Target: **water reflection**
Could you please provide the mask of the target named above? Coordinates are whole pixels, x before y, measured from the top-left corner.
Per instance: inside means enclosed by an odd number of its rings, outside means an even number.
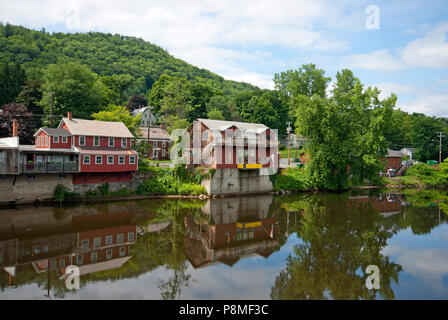
[[[61,208],[42,207],[0,211],[0,299],[37,297],[80,298],[158,298],[166,299],[203,298],[345,299],[448,298],[448,233],[445,195],[432,192],[421,192],[409,195],[369,193],[333,194],[303,194],[286,197],[259,196],[255,197],[214,199],[206,201],[186,200],[154,200]],[[60,277],[68,264],[79,265],[81,272],[81,290],[69,293]],[[366,276],[363,271],[371,264],[379,266],[381,277],[380,290],[368,290],[365,285]],[[418,260],[419,255],[425,257],[425,264]],[[239,279],[234,283],[229,283],[229,279]],[[264,281],[253,281],[257,276]]]

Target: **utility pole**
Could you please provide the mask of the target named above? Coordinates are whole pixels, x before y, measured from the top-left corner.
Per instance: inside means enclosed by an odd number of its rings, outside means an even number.
[[[148,131],[147,135],[148,147],[148,152],[147,156],[149,159],[150,155],[150,149],[151,151],[150,144],[150,133],[151,117],[151,106],[148,106],[148,113],[149,111],[148,120]]]
[[[442,162],[442,138],[445,137],[444,132],[438,132],[439,138],[440,138],[439,151],[439,164],[443,163]]]
[[[290,165],[290,139],[291,125],[290,127],[291,123],[292,122],[287,122],[288,128],[287,126],[288,140],[288,168]]]
[[[51,96],[51,112],[50,123],[50,127],[53,128],[53,123],[54,107],[54,98],[55,92],[51,92],[49,93]]]

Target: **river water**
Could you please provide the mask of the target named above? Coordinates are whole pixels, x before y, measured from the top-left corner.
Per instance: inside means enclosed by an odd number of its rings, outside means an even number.
[[[370,190],[340,194],[311,193],[282,197],[265,196],[215,199],[206,201],[192,200],[149,200],[63,207],[26,207],[0,210],[0,299],[138,299],[448,299],[448,251],[447,196],[435,191],[428,191],[411,194],[390,194]],[[70,265],[77,265],[79,273],[79,289],[69,290],[62,276]],[[365,271],[369,265],[378,266],[378,289],[366,287],[366,281],[371,274]]]

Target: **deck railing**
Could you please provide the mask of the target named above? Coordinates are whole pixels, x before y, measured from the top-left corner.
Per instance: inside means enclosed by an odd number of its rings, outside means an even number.
[[[22,172],[25,173],[71,173],[79,171],[78,166],[78,161],[70,161],[72,162],[40,163],[26,163],[22,164]]]

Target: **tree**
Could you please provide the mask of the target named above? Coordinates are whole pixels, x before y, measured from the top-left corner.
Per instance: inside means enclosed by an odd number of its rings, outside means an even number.
[[[129,99],[126,108],[127,108],[129,112],[131,112],[138,108],[147,106],[148,104],[148,100],[143,97],[139,95],[135,94],[133,94]]]
[[[25,72],[18,63],[13,64],[5,63],[0,63],[0,105],[10,103],[15,101],[20,91],[26,80]]]
[[[221,112],[221,111],[214,109],[207,113],[207,117],[208,119],[219,120],[225,120],[225,118]]]
[[[100,111],[91,115],[93,119],[99,121],[106,121],[123,122],[135,137],[136,135],[136,129],[140,123],[141,119],[141,115],[134,117],[130,115],[126,107],[122,106],[113,105],[109,105],[105,110]]]
[[[17,103],[20,103],[26,106],[28,110],[35,114],[43,114],[43,108],[39,103],[42,98],[42,86],[43,82],[39,79],[30,79],[23,85],[21,90],[16,100]]]
[[[113,95],[114,99],[113,103],[120,104],[126,100],[125,94],[126,90],[134,84],[135,80],[132,75],[125,73],[127,74],[114,74],[111,76],[105,76],[101,77],[101,81],[115,94]]]
[[[198,118],[205,118],[207,115],[207,104],[212,96],[219,94],[219,92],[210,86],[203,82],[199,82],[192,85],[191,92],[192,99],[191,101],[193,108],[191,112],[189,113],[188,118],[191,123]]]
[[[207,111],[209,113],[214,110],[220,112],[224,119],[221,120],[231,120],[231,116],[232,116],[228,99],[221,95],[215,95],[217,96],[212,96],[209,101],[206,105]]]
[[[33,118],[32,113],[28,111],[27,107],[21,104],[15,103],[14,102],[9,104],[3,105],[2,110],[2,126],[6,131],[6,136],[11,136],[13,128],[13,121],[16,120],[18,125],[18,132],[21,143],[33,143],[34,126],[35,127]]]
[[[309,177],[313,185],[320,189],[335,190],[345,190],[351,183],[355,185],[361,183],[366,179],[375,179],[381,167],[381,160],[387,152],[387,143],[384,133],[389,123],[396,100],[395,95],[381,101],[379,99],[379,90],[370,88],[364,89],[359,80],[348,70],[344,70],[337,74],[337,81],[331,98],[323,97],[316,95],[309,97],[304,95],[298,96],[296,104],[296,133],[310,139],[304,148],[310,159],[306,166]]]
[[[54,113],[60,116],[65,115],[68,111],[72,112],[74,117],[89,118],[92,113],[100,111],[102,106],[107,102],[107,90],[96,74],[91,71],[87,66],[72,62],[63,62],[50,65],[44,70],[43,79],[44,83],[42,87],[43,96],[39,104],[43,107],[46,114],[50,114],[51,108],[51,99],[50,92],[54,92]]]

